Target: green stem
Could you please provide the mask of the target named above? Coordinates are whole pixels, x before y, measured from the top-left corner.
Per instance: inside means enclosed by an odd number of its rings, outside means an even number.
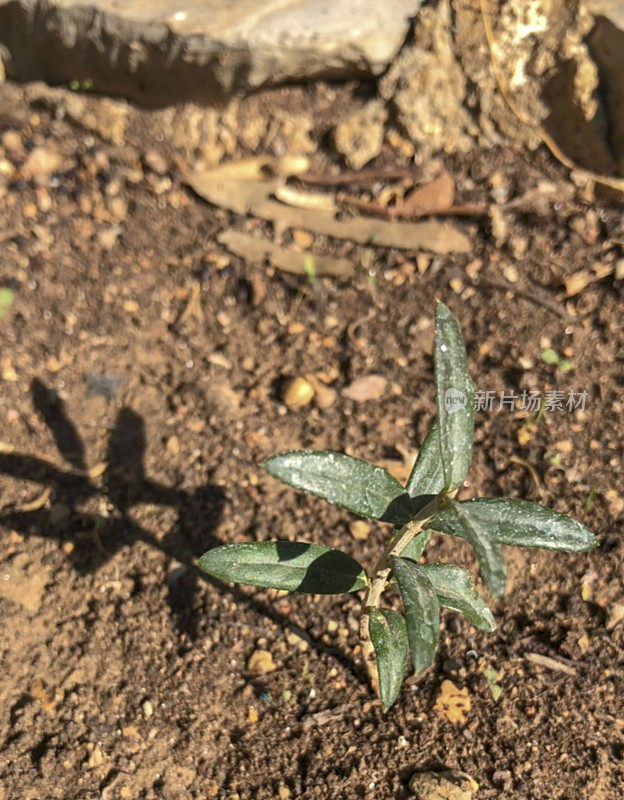
[[[400,555],[414,537],[427,528],[426,524],[430,518],[443,507],[447,497],[446,493],[441,492],[430,502],[411,520],[400,529],[397,535],[392,537],[376,564],[367,588],[360,617],[359,631],[361,652],[370,682],[375,693],[379,696],[379,683],[375,655],[369,631],[370,614],[372,610],[378,608],[387,585],[391,570],[391,558]]]

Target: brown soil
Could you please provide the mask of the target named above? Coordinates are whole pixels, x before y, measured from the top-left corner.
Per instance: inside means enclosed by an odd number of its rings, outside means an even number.
[[[496,244],[487,221],[456,221],[474,240],[470,255],[433,258],[422,276],[414,254],[316,241],[313,248],[348,255],[358,267],[354,279],[307,282],[223,255],[214,238],[226,225],[267,229],[209,206],[186,189],[167,145],[139,112],[122,146],[114,146],[26,102],[20,89],[7,84],[0,95],[0,128],[19,131],[25,152],[6,156],[19,167],[34,145],[53,147],[63,158],[44,191],[17,173],[2,195],[0,284],[14,290],[14,301],[1,323],[0,707],[0,799],[155,798],[407,798],[410,776],[420,769],[462,768],[479,782],[478,798],[615,800],[624,796],[624,623],[608,626],[614,604],[623,602],[623,374],[622,285],[608,274],[565,303],[564,278],[598,264],[614,265],[624,246],[621,211],[597,204],[586,187],[576,188],[544,152],[479,151],[464,159],[444,158],[462,201],[492,203],[492,183],[516,198],[545,179],[554,183],[558,197],[543,209],[508,214],[509,229]],[[365,542],[352,539],[348,514],[283,487],[264,475],[258,464],[268,455],[290,447],[330,448],[401,466],[400,448],[416,449],[434,415],[430,321],[436,296],[447,302],[462,324],[476,387],[485,390],[588,390],[587,410],[547,412],[526,444],[517,443],[526,414],[504,410],[477,414],[475,454],[464,496],[508,496],[540,501],[578,518],[596,533],[601,546],[590,554],[558,556],[540,551],[507,550],[510,578],[506,597],[492,606],[499,626],[493,634],[479,633],[457,616],[445,612],[437,663],[424,677],[408,679],[398,702],[385,717],[366,685],[357,650],[357,597],[281,596],[204,579],[192,568],[192,558],[217,543],[291,537],[341,547],[371,566],[389,530],[376,524]],[[332,373],[334,389],[370,372],[387,376],[391,387],[382,399],[357,404],[340,396],[329,409],[287,410],[280,401],[280,383],[290,375]],[[452,724],[433,708],[443,679],[466,688],[472,704],[465,723]],[[428,554],[474,566],[464,545],[437,536]],[[323,96],[320,88],[273,92],[269,102],[312,104]],[[545,337],[575,365],[566,375],[539,360]],[[260,677],[248,674],[247,660],[259,648],[271,651],[277,669]],[[314,166],[324,169],[334,158],[326,146],[327,118],[320,117],[314,133],[321,145]],[[141,164],[142,155],[160,149],[171,183]],[[526,659],[531,652],[557,659],[568,671],[547,670]],[[495,702],[483,672],[487,666],[500,672],[501,698]],[[182,314],[198,282],[202,314]],[[387,145],[378,163],[402,165],[406,159]],[[100,373],[120,380],[102,387]]]

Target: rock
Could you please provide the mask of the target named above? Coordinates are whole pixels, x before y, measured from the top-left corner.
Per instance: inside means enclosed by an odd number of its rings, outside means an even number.
[[[190,3],[176,11],[169,0],[156,0],[147,4],[141,0],[130,0],[122,5],[113,0],[54,0],[43,5],[37,0],[0,0],[0,45],[6,53],[7,78],[23,81],[41,79],[54,83],[89,80],[99,93],[118,94],[149,105],[164,105],[172,101],[215,100],[265,85],[324,76],[334,78],[380,74],[391,62],[405,39],[410,19],[417,13],[422,0],[389,0],[382,4],[369,0],[294,0],[290,3],[255,0],[237,4],[222,0],[206,3]]]
[[[86,764],[89,769],[96,769],[104,764],[104,755],[102,750],[100,746],[96,745],[91,751],[87,759]]]
[[[142,709],[143,713],[146,718],[151,718],[153,715],[153,708],[152,704],[149,700],[145,700],[142,704]]]
[[[598,67],[609,123],[608,139],[616,161],[618,174],[624,175],[624,6],[620,0],[585,0],[586,7],[595,16],[595,24],[587,39],[591,54]]]
[[[266,650],[259,649],[253,652],[247,663],[247,668],[250,673],[254,675],[263,675],[275,670],[276,666],[270,652]]]
[[[27,180],[34,179],[42,179],[54,172],[60,167],[61,159],[57,152],[48,148],[42,147],[35,147],[29,154],[21,169],[22,176]]]
[[[490,221],[490,227],[492,235],[498,245],[506,239],[508,232],[508,226],[503,212],[499,206],[494,205],[491,206],[489,211]]]
[[[524,0],[502,0],[496,15],[491,18],[496,70],[520,117],[512,110],[501,92],[496,80],[489,48],[484,46],[484,27],[480,7],[471,0],[452,0],[454,12],[455,49],[471,90],[466,103],[476,111],[482,139],[494,143],[502,138],[536,148],[540,143],[539,126],[543,125],[568,156],[585,166],[600,172],[610,171],[613,161],[606,147],[599,126],[593,124],[597,106],[595,97],[598,84],[598,75],[584,39],[592,23],[581,5],[559,0],[527,4]]]
[[[88,131],[95,133],[112,144],[119,145],[124,144],[124,136],[129,107],[125,102],[106,98],[87,98],[62,88],[51,88],[40,82],[36,82],[27,86],[24,92],[25,98],[31,104],[41,104],[53,110],[59,119],[66,118]],[[0,0],[0,21],[2,18],[3,4]]]
[[[285,384],[282,393],[282,399],[285,405],[291,408],[299,408],[308,405],[312,400],[314,396],[314,388],[305,378],[297,377],[289,381]]]
[[[146,166],[154,172],[160,175],[164,175],[168,170],[168,166],[166,161],[162,155],[156,150],[149,150],[144,154],[143,159]]]
[[[417,773],[411,778],[409,786],[414,796],[414,800],[470,800],[478,789],[478,784],[467,773],[455,770],[450,770],[439,772],[425,772]]]
[[[613,630],[618,624],[624,620],[624,603],[616,603],[611,606],[606,623],[607,630]]]
[[[467,151],[472,143],[471,135],[476,135],[477,129],[464,105],[467,89],[464,75],[455,55],[451,32],[449,0],[444,0],[435,7],[427,7],[419,14],[414,31],[414,43],[404,48],[379,84],[380,95],[391,102],[397,121],[414,143],[430,150]]]
[[[378,375],[368,375],[355,380],[342,390],[343,397],[359,402],[381,398],[385,393],[388,383],[385,377]]]
[[[0,142],[7,152],[14,154],[21,154],[23,150],[22,140],[19,132],[12,130],[7,130],[2,135]]]
[[[354,520],[349,523],[349,531],[356,540],[366,540],[370,533],[370,524],[364,520]]]
[[[336,391],[319,380],[318,380],[312,376],[308,376],[311,383],[314,389],[314,402],[317,408],[323,410],[332,406],[336,399]]]
[[[334,144],[338,152],[343,155],[348,165],[354,169],[359,169],[380,154],[383,142],[384,127],[387,117],[387,112],[383,104],[378,101],[371,101],[366,106],[350,115],[336,126],[334,133]]]

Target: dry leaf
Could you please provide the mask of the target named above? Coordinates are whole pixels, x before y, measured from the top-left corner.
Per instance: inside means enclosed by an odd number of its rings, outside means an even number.
[[[190,317],[194,318],[198,322],[203,322],[203,315],[200,298],[201,294],[201,287],[199,282],[194,282],[191,287],[190,296],[186,305],[176,321],[176,324],[180,324]]]
[[[439,253],[458,252],[468,252],[471,245],[470,239],[449,223],[434,220],[423,222],[404,222],[370,218],[359,216],[336,219],[332,211],[321,209],[299,209],[286,206],[270,198],[280,184],[279,181],[248,181],[225,179],[210,172],[196,171],[186,176],[186,181],[196,193],[212,204],[242,215],[251,214],[257,217],[277,223],[284,227],[308,230],[336,238],[350,240],[358,243],[412,250],[424,249]]]
[[[467,688],[458,689],[450,680],[444,680],[441,685],[439,693],[434,706],[434,710],[440,715],[446,717],[451,723],[465,723],[466,719],[466,715],[470,709],[470,700]]]
[[[448,209],[454,204],[455,192],[454,181],[448,172],[444,171],[428,184],[415,190],[407,196],[401,204],[402,210],[423,213],[433,213]]]
[[[266,239],[252,236],[230,228],[217,236],[218,241],[231,252],[239,256],[249,263],[262,263],[266,258],[275,267],[284,271],[295,274],[304,275],[311,272],[316,276],[350,276],[353,272],[353,263],[347,259],[313,255],[291,247],[284,247],[276,244]]]
[[[257,156],[232,162],[228,162],[204,172],[205,176],[210,176],[214,179],[229,179],[249,181],[255,181],[262,180],[270,176],[288,176],[300,174],[306,172],[309,167],[309,160],[304,156],[286,156],[282,158],[276,158],[269,156]]]
[[[342,390],[343,397],[359,402],[370,400],[378,399],[383,396],[389,383],[385,377],[378,375],[368,375],[355,380]]]
[[[323,193],[313,192],[306,192],[298,190],[289,186],[279,186],[275,189],[274,196],[281,202],[294,207],[312,209],[319,209],[328,210],[334,212],[337,208],[335,201],[331,196]]]

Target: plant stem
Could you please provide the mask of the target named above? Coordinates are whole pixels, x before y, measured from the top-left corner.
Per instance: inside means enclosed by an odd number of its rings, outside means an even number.
[[[374,650],[369,631],[370,614],[372,610],[378,608],[391,571],[390,558],[400,554],[414,537],[426,529],[429,518],[442,508],[446,500],[446,493],[441,492],[430,502],[411,520],[402,527],[396,536],[392,537],[376,564],[367,588],[360,617],[359,633],[362,656],[371,685],[377,696],[379,696],[379,685],[378,674]]]

